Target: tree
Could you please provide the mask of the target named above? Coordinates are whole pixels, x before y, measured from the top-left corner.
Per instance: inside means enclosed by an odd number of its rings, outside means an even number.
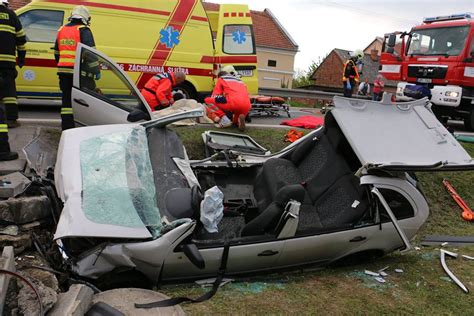
[[[293,88],[297,88],[309,86],[313,84],[313,80],[310,78],[325,58],[318,57],[317,61],[312,60],[312,61],[307,70],[303,70],[299,69],[296,70],[295,73],[293,80]]]

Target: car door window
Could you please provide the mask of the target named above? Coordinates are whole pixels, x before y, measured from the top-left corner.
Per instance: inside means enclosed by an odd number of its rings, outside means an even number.
[[[24,30],[26,34],[26,38],[28,42],[37,42],[54,43],[56,38],[57,32],[63,23],[64,13],[63,11],[44,10],[33,10],[22,13],[19,17]]]
[[[80,67],[80,75],[79,86],[80,90],[109,103],[125,111],[130,112],[138,109],[147,112],[145,106],[128,81],[120,71],[111,63],[107,60],[85,48],[81,50]]]
[[[398,220],[406,219],[407,218],[414,217],[415,213],[412,204],[400,193],[394,190],[386,189],[379,188],[380,193],[381,193],[397,219]],[[383,206],[379,203],[379,208],[381,211],[382,222],[386,222],[391,221]]]

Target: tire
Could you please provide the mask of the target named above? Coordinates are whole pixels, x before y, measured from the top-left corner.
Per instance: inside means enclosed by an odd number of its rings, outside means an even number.
[[[471,107],[470,112],[465,118],[464,116],[464,126],[466,130],[466,131],[470,131],[470,132],[474,131],[474,108],[472,108]]]
[[[176,94],[182,94],[183,97],[179,97],[182,99],[193,99],[197,100],[197,94],[196,90],[192,84],[186,81],[185,82],[173,88],[173,95]]]

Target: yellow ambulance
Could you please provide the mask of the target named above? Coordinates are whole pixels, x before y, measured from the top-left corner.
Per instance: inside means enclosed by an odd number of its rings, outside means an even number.
[[[77,5],[85,5],[90,11],[92,18],[90,27],[94,36],[97,49],[113,59],[141,89],[155,73],[182,71],[187,74],[187,81],[177,88],[188,97],[198,99],[211,92],[216,78],[216,71],[223,65],[232,64],[241,75],[248,87],[251,94],[256,94],[258,90],[257,57],[250,13],[248,6],[230,4],[220,5],[219,11],[206,13],[200,0],[52,0],[36,0],[16,11],[21,21],[28,40],[27,47],[26,64],[19,72],[17,80],[18,97],[25,103],[47,103],[60,98],[56,65],[53,53],[57,31],[62,25],[67,23],[72,10]]]

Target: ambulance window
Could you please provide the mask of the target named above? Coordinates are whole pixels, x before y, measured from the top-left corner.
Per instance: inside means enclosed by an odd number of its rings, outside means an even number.
[[[85,48],[81,50],[80,77],[80,90],[109,103],[119,108],[128,112],[138,109],[147,112],[146,108],[141,101],[141,99],[136,95],[135,91],[128,81],[113,64]]]
[[[223,51],[223,52],[227,54],[255,54],[255,49],[252,26],[248,25],[224,25]]]
[[[54,43],[56,38],[57,32],[63,23],[64,11],[40,10],[32,10],[24,13],[19,16],[21,22],[24,30],[26,34],[27,41],[32,42],[39,42]]]

